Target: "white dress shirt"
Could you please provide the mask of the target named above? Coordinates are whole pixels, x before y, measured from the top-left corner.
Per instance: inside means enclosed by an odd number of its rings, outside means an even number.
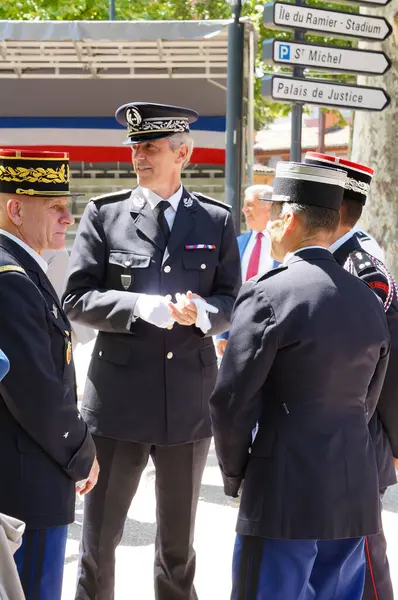
[[[4,235],[16,243],[24,249],[39,265],[46,274],[48,267],[47,261],[22,240],[16,236],[0,228],[0,234]]]
[[[258,274],[262,274],[273,268],[274,260],[270,254],[270,249],[271,245],[269,235],[266,229],[262,230],[263,236],[261,240],[261,249],[259,265]],[[258,232],[253,230],[250,238],[244,251],[241,261],[242,281],[246,281],[246,276],[251,255],[255,245]]]
[[[179,203],[181,199],[183,191],[182,184],[181,184],[177,191],[169,198],[162,198],[155,193],[151,190],[147,188],[139,188],[142,194],[149,204],[152,210],[162,201],[166,201],[169,202],[171,206],[166,209],[164,213],[167,222],[171,232],[174,222]]]

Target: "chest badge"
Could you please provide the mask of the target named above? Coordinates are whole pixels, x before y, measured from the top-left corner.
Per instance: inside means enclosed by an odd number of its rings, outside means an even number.
[[[132,280],[132,276],[129,274],[121,274],[121,282],[124,289],[125,290],[127,291],[129,288],[131,284]]]
[[[58,310],[56,305],[54,303],[51,310],[51,311],[55,318],[58,319]]]
[[[186,197],[183,199],[183,203],[186,208],[190,208],[193,204],[193,201],[191,197]]]

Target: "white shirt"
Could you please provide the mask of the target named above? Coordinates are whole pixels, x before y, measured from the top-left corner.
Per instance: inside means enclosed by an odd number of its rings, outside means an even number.
[[[258,274],[261,274],[266,272],[273,268],[274,260],[270,254],[270,247],[271,247],[269,235],[266,229],[262,230],[263,236],[261,240],[261,249]],[[257,234],[258,232],[253,230],[250,238],[244,251],[241,261],[242,281],[246,281],[246,277],[249,263],[252,252],[256,243]]]
[[[47,273],[48,265],[45,259],[41,256],[33,249],[22,240],[16,236],[12,234],[7,231],[0,229],[0,234],[1,234],[10,239],[16,243],[20,246],[36,261],[45,273]]]
[[[174,222],[179,203],[181,199],[183,191],[182,184],[181,184],[177,191],[169,198],[163,198],[159,196],[154,192],[147,188],[139,188],[142,194],[149,204],[152,210],[162,201],[166,201],[170,203],[171,206],[165,210],[164,214],[170,230],[171,232]]]
[[[313,249],[317,248],[318,249],[326,250],[330,252],[330,249],[326,248],[327,247],[317,245],[313,245],[313,246],[304,247],[300,248],[293,252],[288,252],[285,257],[283,263],[284,265],[288,263],[296,254],[305,250]]]

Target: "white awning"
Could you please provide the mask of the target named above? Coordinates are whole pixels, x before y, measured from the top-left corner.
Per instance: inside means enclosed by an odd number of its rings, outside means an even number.
[[[212,21],[142,21],[138,22],[104,21],[0,21],[0,78],[35,79],[57,78],[72,79],[204,79],[218,82],[224,87],[226,83],[229,20]],[[254,31],[253,24],[245,19],[245,36]]]

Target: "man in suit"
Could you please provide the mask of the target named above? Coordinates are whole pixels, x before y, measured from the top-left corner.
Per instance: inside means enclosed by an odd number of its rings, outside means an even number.
[[[2,475],[0,490],[0,511],[24,521],[26,526],[22,544],[14,556],[27,600],[60,600],[67,531],[67,525],[74,521],[76,487],[84,494],[95,485],[98,473],[94,442],[77,408],[74,371],[70,341],[71,327],[56,294],[45,273],[47,265],[42,256],[43,250],[60,248],[64,245],[66,231],[73,219],[67,207],[69,192],[69,162],[67,154],[13,150],[0,150],[0,345],[10,360],[10,370],[0,385],[0,471]]]
[[[334,166],[347,172],[347,179],[340,214],[339,226],[333,237],[333,242],[329,249],[333,254],[338,263],[366,282],[381,299],[385,307],[391,340],[390,358],[385,381],[376,411],[369,424],[369,428],[375,448],[378,467],[380,495],[384,495],[386,488],[397,482],[394,464],[398,467],[398,307],[396,284],[384,264],[362,248],[362,241],[355,228],[366,202],[374,171],[371,167],[328,155],[308,152],[305,158],[306,164]],[[382,529],[378,534],[365,538],[365,553],[367,561],[367,568],[363,600],[393,600],[393,592],[386,550],[386,540]]]
[[[158,600],[193,600],[197,598],[193,583],[195,569],[194,526],[201,479],[211,438],[208,402],[217,375],[217,363],[212,336],[226,330],[240,283],[239,254],[230,212],[227,206],[197,193],[190,193],[181,185],[181,170],[189,160],[193,146],[188,125],[199,117],[195,111],[179,107],[136,102],[124,105],[116,111],[116,120],[128,126],[127,144],[131,145],[133,166],[137,174],[138,188],[96,198],[89,202],[81,221],[72,252],[69,280],[63,303],[70,318],[99,330],[84,394],[82,411],[94,436],[101,468],[98,487],[86,500],[76,600],[112,600],[114,596],[114,557],[130,504],[135,494],[143,471],[151,453],[156,467],[157,531],[155,549],[155,595]]]
[[[249,231],[243,234],[238,237],[238,244],[241,262],[242,280],[245,281],[258,274],[263,273],[274,267],[278,264],[270,255],[270,243],[268,234],[266,229],[269,218],[270,207],[269,202],[262,201],[259,196],[270,199],[272,195],[272,187],[267,185],[252,185],[246,189],[242,211]],[[218,356],[223,357],[229,335],[228,331],[216,336],[216,348]]]
[[[230,329],[230,337],[210,404],[214,436],[226,494],[236,497],[243,481],[233,567],[233,600],[255,599],[292,600],[361,600],[365,574],[364,536],[379,532],[380,524],[377,467],[367,425],[376,407],[389,358],[389,334],[382,306],[370,289],[339,266],[327,249],[338,224],[346,174],[338,170],[293,163],[277,163],[269,225],[272,256],[284,264],[243,285],[235,306]],[[259,430],[252,441],[252,430],[257,422]]]

